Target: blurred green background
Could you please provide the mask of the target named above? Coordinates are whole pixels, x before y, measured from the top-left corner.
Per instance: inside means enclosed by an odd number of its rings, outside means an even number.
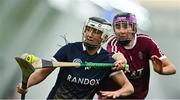
[[[162,50],[166,55],[176,66],[177,70],[177,74],[172,76],[163,76],[159,75],[152,71],[151,73],[149,93],[146,99],[180,99],[180,88],[178,85],[180,82],[179,66],[180,62],[180,38],[180,0],[0,0],[0,99],[17,99],[21,97],[15,90],[16,86],[21,80],[21,71],[17,63],[15,62],[14,57],[20,55],[25,52],[34,54],[38,56],[42,57],[49,60],[60,47],[60,46],[65,44],[64,38],[60,37],[65,35],[69,42],[81,41],[82,36],[82,30],[84,22],[88,17],[93,16],[98,16],[103,17],[107,19],[112,22],[112,18],[116,13],[124,11],[135,13],[137,17],[138,21],[138,27],[140,32],[144,32],[149,35],[155,40]],[[47,97],[48,93],[54,84],[57,76],[58,69],[52,73],[46,80],[39,84],[30,88],[25,98],[34,99],[44,99]]]

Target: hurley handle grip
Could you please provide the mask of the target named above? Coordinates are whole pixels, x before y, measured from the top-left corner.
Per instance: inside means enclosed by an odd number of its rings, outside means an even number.
[[[22,89],[26,90],[27,88],[27,83],[23,82],[22,83]],[[21,100],[24,100],[25,98],[25,94],[21,94]]]
[[[80,67],[94,67],[98,68],[107,67],[112,67],[117,66],[113,63],[93,63],[87,62],[89,63],[80,63]],[[129,70],[129,65],[128,64],[124,64],[122,68],[122,70]]]

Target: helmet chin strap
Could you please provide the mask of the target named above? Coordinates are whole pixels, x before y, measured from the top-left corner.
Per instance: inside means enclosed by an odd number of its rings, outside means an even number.
[[[119,41],[117,42],[123,46],[127,46],[131,41],[132,40],[126,40],[120,41],[122,40],[117,40]]]
[[[132,41],[135,36],[135,33],[133,31],[132,34],[133,38],[130,40],[131,39],[126,39],[120,40],[122,39],[117,39],[117,43],[121,44],[123,46],[128,46],[128,44]]]
[[[135,36],[135,35],[136,34],[132,33],[133,38],[131,39],[118,39],[117,37],[117,43],[121,44],[123,46],[128,46],[131,41],[132,41]]]
[[[93,50],[97,48],[99,46],[94,44],[89,44],[88,42],[84,41],[84,47],[85,45],[86,49],[91,50]]]

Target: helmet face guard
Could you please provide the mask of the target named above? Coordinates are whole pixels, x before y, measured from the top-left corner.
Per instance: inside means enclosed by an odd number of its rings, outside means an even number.
[[[113,22],[113,28],[118,27],[121,29],[123,29],[121,28],[129,30],[131,27],[134,34],[137,32],[137,28],[136,19],[135,15],[130,13],[122,13],[124,14],[119,14],[114,17]]]
[[[117,14],[113,19],[113,28],[116,35],[117,35],[117,39],[118,43],[124,46],[126,46],[130,43],[132,39],[135,35],[136,31],[137,33],[137,28],[136,19],[135,15],[130,13],[123,13],[121,14]],[[122,33],[120,32],[126,33],[126,36],[121,37],[120,35],[119,37],[119,32]],[[116,33],[117,31],[115,31],[116,28],[117,30],[118,28],[118,33]]]
[[[98,30],[95,32],[101,31],[102,33],[101,39],[102,39],[101,43],[102,43],[106,42],[109,36],[110,31],[111,33],[111,28],[112,28],[110,24],[105,24],[89,19],[85,22],[85,24],[83,30],[83,38],[84,40],[84,35],[87,27],[90,27]]]

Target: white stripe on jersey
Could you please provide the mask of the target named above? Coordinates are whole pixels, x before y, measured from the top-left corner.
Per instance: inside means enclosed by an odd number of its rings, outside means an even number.
[[[153,39],[147,35],[143,34],[136,34],[137,37],[145,37],[151,39]]]
[[[159,58],[161,60],[167,57],[164,55],[163,56]]]
[[[116,51],[114,50],[115,46],[114,43],[115,45],[114,41],[116,41],[115,37],[111,42],[111,48],[112,46],[111,51],[112,52]]]
[[[113,72],[108,76],[111,77],[114,75],[121,73],[123,73],[123,71],[121,70]]]
[[[118,49],[117,44],[117,39],[114,44],[115,45],[115,49],[114,53],[117,53],[118,52],[117,47]]]
[[[137,39],[137,34],[135,34],[134,40],[131,41],[133,41],[133,45],[131,46],[125,46],[123,47],[127,49],[131,49],[136,45]]]
[[[115,36],[116,35],[111,35],[106,42],[102,44],[102,47],[106,50],[107,49],[107,45]]]
[[[117,52],[117,48],[116,44],[117,44],[116,38],[115,37],[112,41],[111,45],[112,47],[112,52],[116,53]]]

